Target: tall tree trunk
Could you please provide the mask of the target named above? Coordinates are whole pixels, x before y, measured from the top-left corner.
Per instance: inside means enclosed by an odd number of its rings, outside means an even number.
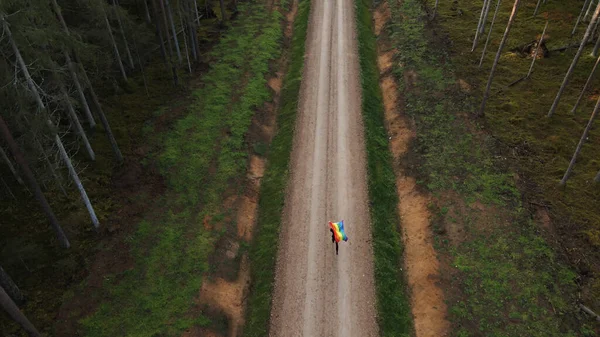
[[[577,28],[580,22],[584,12],[590,2],[590,0],[585,0],[584,4],[578,17],[571,33],[571,38],[575,33]]]
[[[99,222],[83,185],[80,180],[64,147],[57,132],[54,136],[55,143],[56,143],[59,149],[60,154],[65,164],[66,165],[73,180],[78,189],[90,216],[94,228],[99,229]],[[52,125],[50,121],[48,121],[50,127],[52,128]]]
[[[600,2],[596,7],[592,19],[589,24],[583,37],[581,43],[577,52],[564,78],[560,88],[558,92],[547,116],[550,117],[553,115],[557,107],[563,92],[569,82],[571,76],[582,54],[589,37],[600,12]]]
[[[169,31],[169,27],[164,0],[159,0],[161,7],[162,14],[163,18],[163,23],[162,27],[164,30],[169,49],[169,58],[171,58],[173,54],[173,47],[171,41],[171,37]]]
[[[157,0],[150,0],[153,11],[153,13],[155,17],[154,26],[155,26],[156,34],[159,40],[159,44],[162,56],[167,70],[170,68],[167,54],[164,40],[160,23],[160,20],[157,7],[155,1]]]
[[[104,4],[102,4],[102,8],[104,17],[105,24],[112,44],[115,55],[115,57],[122,75],[123,79],[127,82],[128,80],[118,48],[112,32],[112,29],[108,20],[105,9],[104,8]]]
[[[24,303],[25,299],[22,293],[18,287],[14,282],[10,276],[6,273],[4,269],[0,265],[0,287],[4,288],[6,292],[10,297],[17,305],[21,305]]]
[[[598,56],[598,52],[600,48],[600,37],[599,37],[596,42],[592,53],[592,56],[596,57]],[[597,26],[599,22],[600,24],[600,20],[599,21],[598,19],[596,24]],[[594,29],[594,33],[596,30],[597,29]]]
[[[485,10],[486,7],[489,0],[484,0],[480,14],[480,17],[477,26],[474,39],[473,38],[473,43],[471,51],[472,52],[474,51],[478,43],[483,18]]]
[[[12,163],[5,152],[1,146],[0,148],[0,155],[3,159],[11,172],[15,178],[19,183],[19,184],[24,185],[24,183],[20,176],[14,167]]]
[[[577,158],[580,152],[590,130],[597,115],[597,114],[600,109],[600,96],[597,101],[596,105],[591,115],[587,125],[582,135],[574,153],[571,160],[569,165],[564,175],[559,184],[559,185],[564,186],[566,183],[570,175]]]
[[[0,287],[0,304],[7,314],[15,321],[27,332],[30,337],[41,337],[41,335],[33,325],[27,318],[19,309],[16,304],[12,301],[10,297],[7,293],[4,288]]]
[[[593,79],[596,70],[600,62],[600,57],[598,57],[582,90],[575,105],[574,106],[571,111],[574,115],[582,99],[590,85]]]
[[[541,0],[538,0],[538,1],[535,8],[533,16],[535,17],[535,15],[536,17],[541,3]]]
[[[226,21],[226,15],[224,3],[224,0],[219,0],[220,4],[221,14],[222,18],[221,19],[221,23],[225,23]]]
[[[178,76],[176,67],[172,59],[173,51],[170,34],[169,33],[168,22],[166,14],[166,9],[164,5],[164,0],[159,0],[161,6],[163,19],[163,23],[162,28],[164,28],[164,31],[166,35],[166,41],[167,39],[169,49],[168,50],[168,58],[169,64],[171,68],[175,86],[179,85],[178,84]]]
[[[120,7],[118,0],[113,0],[113,7],[117,20],[119,27],[120,32],[124,43],[129,63],[131,68],[135,70],[135,65],[133,59],[126,37],[124,28],[119,14],[118,7]]]
[[[192,0],[194,6],[196,10],[196,16],[198,21],[193,20],[191,12],[191,8],[187,11],[189,14],[190,23],[189,28],[190,42],[193,55],[195,61],[198,61],[200,53],[198,44],[197,33],[199,20],[200,18],[198,14],[198,9],[196,0]],[[189,2],[187,4],[189,8],[193,5]]]
[[[500,7],[501,1],[502,0],[498,0],[497,3],[496,7],[488,33],[484,47],[482,53],[478,67],[481,68],[487,49],[487,47],[489,43],[493,27],[496,18]]]
[[[89,107],[85,94],[78,77],[76,69],[69,54],[66,50],[63,50],[64,57],[65,57],[70,74],[79,96],[80,101],[84,110],[84,114],[85,114],[91,129],[93,129],[96,127],[96,123]]]
[[[180,49],[176,30],[175,26],[171,9],[170,1],[169,0],[165,0],[166,2],[166,8],[170,26],[172,31],[173,38],[176,52],[177,53],[178,61],[181,65],[182,61],[182,58]]]
[[[95,91],[90,87],[90,92],[97,108],[98,108],[97,112],[104,129],[106,133],[114,153],[118,163],[123,163],[124,159],[114,136],[112,130],[108,121],[103,111],[96,95]]]
[[[436,0],[433,11],[432,18],[433,19],[435,18],[438,5],[439,1],[440,0]]]
[[[19,49],[14,40],[12,36],[12,33],[8,25],[4,19],[4,17],[0,17],[0,22],[1,20],[6,34],[10,43],[16,58],[18,64],[26,80],[27,84],[31,91],[38,106],[44,107],[41,97],[37,88],[35,84],[32,79],[28,69],[23,59]]]
[[[600,170],[599,170],[596,175],[594,179],[595,184],[596,183],[600,183]]]
[[[69,117],[71,121],[75,127],[77,133],[83,142],[87,153],[90,160],[95,161],[95,154],[87,137],[84,130],[79,121],[79,119],[72,105],[67,92],[61,80],[55,75],[56,80],[67,110]]]
[[[186,25],[185,27],[184,23],[181,10],[179,6],[177,8],[180,19],[180,23],[182,28],[183,38],[187,63],[189,72],[190,73],[192,72],[189,54],[187,39],[187,35],[185,31],[186,29]]]
[[[147,0],[141,0],[143,4],[144,8],[146,22],[149,24],[151,24],[152,21],[151,18],[147,2]]]
[[[146,78],[145,73],[145,68],[142,61],[141,60],[138,47],[136,42],[134,38],[134,45],[136,56],[141,72],[144,86],[147,97],[150,97]]]
[[[591,12],[591,10],[593,7],[593,5],[595,1],[593,0],[591,0],[591,1],[588,7],[585,15],[583,20],[586,21]],[[600,0],[599,0],[599,4],[600,4]]]
[[[196,18],[196,22],[198,23],[200,22],[200,18],[197,2],[196,0],[190,0],[193,1],[193,5],[195,10]],[[189,13],[191,13],[190,11]]]
[[[485,9],[485,11],[483,19],[481,23],[480,33],[480,37],[484,34],[485,30],[485,26],[486,24],[489,12],[489,11],[491,7],[492,0],[488,0]]]
[[[491,87],[492,82],[495,71],[499,60],[504,46],[508,38],[511,27],[517,12],[521,0],[515,0],[510,17],[508,22],[502,39],[500,44],[489,76],[482,102],[478,115],[479,117],[484,116],[485,108]]]
[[[61,178],[58,175],[54,167],[42,145],[39,141],[35,134],[33,134],[33,138],[38,148],[38,150],[43,157],[56,183],[61,191],[65,197],[68,197],[67,193],[62,184]]]
[[[537,59],[538,54],[545,35],[546,30],[548,26],[548,22],[547,20],[541,36],[537,44],[536,48],[531,65],[530,66],[528,73],[525,78],[529,78],[533,70],[534,65]]]
[[[70,244],[67,238],[59,224],[51,208],[41,190],[27,162],[19,149],[2,117],[0,115],[0,133],[7,144],[15,160],[20,166],[26,180],[30,186],[30,190],[34,193],[35,198],[37,199],[48,218],[54,230],[61,245],[65,248],[69,248]]]
[[[17,199],[15,195],[2,177],[0,175],[0,180],[5,189],[16,202]]]
[[[77,63],[78,63],[81,68],[81,73],[83,76],[84,81],[87,86],[89,90],[97,113],[105,130],[106,133],[114,153],[119,163],[123,163],[123,157],[121,152],[115,139],[109,124],[104,113],[96,93],[93,87],[92,83],[87,74],[80,59],[78,54],[74,52],[73,54]],[[70,31],[63,18],[61,10],[56,1],[57,0],[52,0],[52,5],[56,15],[57,15],[58,19],[61,24],[66,35],[70,37]]]

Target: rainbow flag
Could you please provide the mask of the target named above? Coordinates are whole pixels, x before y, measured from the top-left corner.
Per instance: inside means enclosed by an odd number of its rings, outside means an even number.
[[[335,239],[336,242],[340,242],[341,240],[346,241],[348,241],[348,238],[344,230],[344,225],[343,220],[339,222],[329,222],[329,226],[333,231]]]

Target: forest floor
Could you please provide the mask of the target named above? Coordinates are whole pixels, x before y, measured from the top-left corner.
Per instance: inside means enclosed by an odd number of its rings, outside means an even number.
[[[592,90],[576,116],[568,113],[595,60],[586,51],[553,119],[545,117],[575,51],[551,52],[537,61],[532,78],[510,87],[505,86],[526,74],[532,57],[516,48],[540,37],[546,19],[550,20],[546,45],[550,50],[577,42],[568,35],[580,10],[570,2],[547,2],[536,18],[532,17],[536,1],[529,1],[522,4],[499,64],[484,120],[475,117],[491,64],[513,4],[509,0],[502,4],[482,68],[477,67],[483,43],[471,54],[471,45],[482,1],[441,1],[434,21],[419,0],[404,0],[399,2],[380,2],[375,13],[376,29],[379,33],[379,59],[384,97],[390,104],[387,126],[397,174],[405,249],[404,260],[417,336],[439,336],[444,330],[450,336],[597,336],[599,325],[577,307],[581,302],[599,312],[597,246],[598,214],[597,209],[598,189],[590,183],[599,167],[595,161],[599,139],[593,130],[566,188],[557,187],[597,97],[597,90]],[[415,253],[422,254],[412,261]]]
[[[239,10],[223,30],[213,18],[201,22],[201,48],[207,52],[192,74],[182,76],[183,86],[173,87],[160,61],[148,67],[149,91],[147,96],[137,77],[128,84],[128,91],[106,96],[103,102],[126,160],[124,166],[116,167],[110,162],[110,149],[98,133],[94,140],[99,160],[88,168],[85,184],[101,221],[100,234],[84,227],[85,214],[76,197],[66,198],[53,197],[59,217],[73,244],[69,251],[61,251],[53,241],[44,219],[33,211],[26,215],[23,209],[35,207],[33,202],[22,209],[3,201],[10,222],[26,223],[26,230],[12,230],[18,226],[2,226],[2,264],[29,299],[23,311],[41,331],[50,336],[96,336],[207,335],[236,335],[244,320],[244,301],[248,287],[249,268],[247,254],[255,219],[258,193],[274,125],[285,60],[282,56],[291,34],[290,27],[295,11],[292,2],[253,1],[238,4]],[[2,316],[0,330],[5,333],[18,334],[19,328]]]

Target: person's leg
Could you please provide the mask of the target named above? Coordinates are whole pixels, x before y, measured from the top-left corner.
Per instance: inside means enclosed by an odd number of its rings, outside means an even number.
[[[336,255],[338,255],[338,247],[339,249],[338,244],[337,242],[335,243],[336,247]]]

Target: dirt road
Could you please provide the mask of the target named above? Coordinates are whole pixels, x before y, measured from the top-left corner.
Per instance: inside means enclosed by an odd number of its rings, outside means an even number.
[[[363,138],[358,57],[353,0],[312,0],[306,56],[291,166],[291,179],[289,183],[276,272],[276,280],[270,332],[272,336],[344,336],[376,336],[377,332],[370,224],[366,178],[366,157]],[[336,256],[327,222],[344,220],[349,242],[340,243],[339,254]]]

